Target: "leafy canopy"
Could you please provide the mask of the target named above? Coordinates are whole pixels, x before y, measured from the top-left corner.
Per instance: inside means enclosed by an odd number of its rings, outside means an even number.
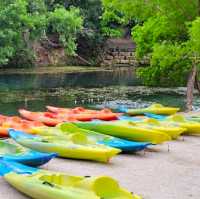
[[[112,21],[113,16],[120,16],[120,21],[121,25],[130,23],[130,21],[134,21],[137,25],[132,28],[132,36],[137,45],[136,52],[138,59],[148,56],[150,59],[150,65],[139,69],[137,74],[139,75],[146,85],[150,85],[157,86],[157,85],[170,86],[184,85],[187,76],[194,62],[198,65],[199,61],[200,45],[199,33],[200,29],[199,24],[199,18],[198,18],[200,7],[198,0],[171,0],[173,1],[163,0],[158,1],[154,0],[149,1],[143,0],[103,0],[105,12],[104,13],[105,21]],[[112,15],[112,19],[108,17]]]
[[[34,42],[46,37],[49,33],[54,34],[58,34],[60,44],[64,47],[69,54],[73,54],[76,48],[76,35],[82,28],[82,19],[80,16],[78,9],[71,8],[70,10],[67,10],[63,7],[56,8],[49,11],[47,6],[43,0],[33,0],[35,1],[27,0],[0,0],[0,27],[1,25],[0,34],[0,65],[2,66],[11,63],[14,65],[27,64],[33,63],[34,57],[32,50],[32,46]]]
[[[57,7],[63,6],[67,9],[70,9],[70,7],[75,7],[79,9],[80,10],[80,14],[83,18],[83,27],[82,31],[78,34],[77,42],[78,44],[77,53],[79,54],[86,59],[91,61],[92,62],[96,62],[99,54],[102,50],[102,46],[104,42],[104,37],[101,31],[101,18],[103,10],[102,9],[102,4],[101,0],[45,0],[47,6],[49,10],[53,10]]]

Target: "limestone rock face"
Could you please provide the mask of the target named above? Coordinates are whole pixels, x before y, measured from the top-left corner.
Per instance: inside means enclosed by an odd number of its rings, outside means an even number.
[[[46,66],[50,65],[52,66],[65,65],[68,59],[64,50],[64,48],[47,48],[41,44],[39,43],[35,43],[33,46],[34,51],[36,56],[35,65],[40,66]]]

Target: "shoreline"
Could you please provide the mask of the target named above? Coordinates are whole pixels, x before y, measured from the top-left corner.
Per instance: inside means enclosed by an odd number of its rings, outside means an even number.
[[[77,73],[96,72],[112,72],[118,70],[129,70],[127,69],[133,70],[136,68],[132,67],[103,67],[83,66],[55,66],[57,67],[52,66],[50,67],[46,67],[20,68],[4,68],[6,69],[0,68],[0,75],[34,75],[53,74],[66,74]]]

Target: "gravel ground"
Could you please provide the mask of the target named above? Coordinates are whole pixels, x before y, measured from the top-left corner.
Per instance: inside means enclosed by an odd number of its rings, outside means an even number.
[[[65,172],[76,175],[109,175],[120,181],[120,184],[132,192],[137,193],[142,195],[144,199],[200,199],[200,137],[190,136],[169,143],[169,152],[167,144],[156,146],[145,152],[142,152],[136,155],[132,154],[126,154],[120,155],[112,160],[109,165],[92,162],[60,159],[53,160],[48,164],[42,168]],[[0,199],[23,199],[27,198],[7,184],[1,177],[0,179]]]

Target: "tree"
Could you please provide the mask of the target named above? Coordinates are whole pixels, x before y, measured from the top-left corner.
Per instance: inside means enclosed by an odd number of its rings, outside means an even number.
[[[77,54],[80,55],[91,62],[93,62],[90,64],[96,64],[97,61],[98,63],[98,57],[102,50],[102,47],[105,39],[102,33],[101,32],[101,16],[103,11],[102,8],[102,4],[101,0],[45,0],[47,6],[49,10],[53,10],[57,7],[63,6],[67,9],[70,9],[70,7],[75,7],[79,9],[80,13],[83,18],[83,27],[82,31],[78,33],[77,40]]]
[[[147,55],[150,59],[150,65],[139,69],[137,73],[142,79],[146,85],[161,86],[170,86],[185,85],[186,83],[187,76],[189,76],[187,85],[188,89],[187,94],[187,107],[190,111],[192,107],[193,90],[195,81],[197,76],[199,61],[199,40],[198,42],[199,21],[198,17],[200,12],[200,0],[190,0],[192,1],[184,0],[163,0],[159,1],[155,0],[150,1],[128,0],[121,1],[119,0],[104,0],[105,10],[105,14],[107,10],[120,13],[126,23],[131,20],[135,20],[137,24],[132,30],[133,40],[137,43],[136,54],[140,60],[142,58]]]
[[[1,27],[0,32],[0,65],[3,66],[10,64],[13,66],[21,66],[22,64],[26,66],[32,64],[34,60],[34,54],[32,50],[32,46],[35,41],[40,41],[41,39],[49,36],[49,33],[53,34],[57,34],[59,39],[59,44],[65,48],[68,54],[74,54],[76,47],[76,36],[78,32],[82,29],[82,19],[80,16],[78,9],[71,8],[70,10],[67,10],[63,7],[56,8],[49,11],[46,5],[43,0],[37,0],[33,1],[29,0],[0,0],[0,23]]]
[[[83,20],[82,19],[80,16],[80,14],[79,9],[74,8],[70,8],[70,10],[68,11],[63,7],[58,7],[60,8],[55,8],[55,10],[54,11],[49,13],[48,18],[48,34],[57,34],[59,43],[64,47],[68,55],[73,55],[75,54],[76,46],[76,37],[77,33],[82,27]]]
[[[33,41],[40,36],[45,28],[46,20],[44,14],[38,15],[35,11],[31,11],[29,15],[27,9],[28,1],[22,0],[13,0],[5,1],[1,0],[0,5],[0,27],[1,25],[0,34],[0,65],[4,65],[8,63],[13,58],[20,53],[26,54],[24,55],[28,57],[32,56],[28,53],[27,48],[29,48],[31,41]]]

